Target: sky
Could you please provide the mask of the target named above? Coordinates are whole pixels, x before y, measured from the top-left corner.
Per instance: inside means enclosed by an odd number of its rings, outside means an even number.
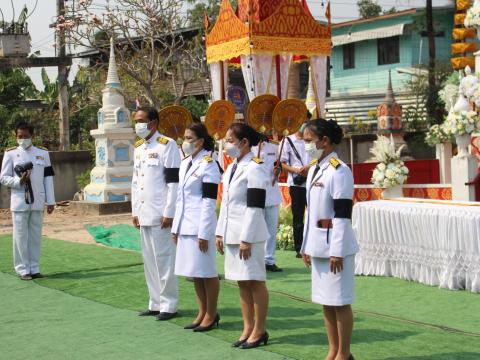
[[[28,6],[30,17],[27,19],[32,40],[32,52],[40,51],[42,56],[55,56],[55,49],[53,45],[55,41],[54,31],[49,28],[49,24],[53,23],[56,11],[56,0],[0,0],[0,9],[6,21],[11,21],[12,17],[12,2],[15,10],[16,19],[24,5]],[[334,23],[342,22],[352,20],[358,18],[358,13],[356,4],[358,0],[331,0],[331,7],[332,19]],[[425,7],[425,0],[376,0],[385,10],[394,7],[398,10],[403,10],[416,7]],[[324,5],[327,1],[319,0],[306,0],[314,16],[320,19],[325,11]],[[39,89],[43,88],[40,75],[41,67],[27,70],[34,83]],[[433,0],[434,6],[439,6],[452,5],[454,0]],[[57,69],[53,67],[46,69],[51,79],[55,79],[57,74]],[[95,0],[95,4],[104,4],[107,0]],[[70,78],[72,79],[75,73],[75,69],[72,69]],[[73,0],[66,0],[66,3],[71,5]],[[111,0],[110,3],[114,3],[115,0]]]

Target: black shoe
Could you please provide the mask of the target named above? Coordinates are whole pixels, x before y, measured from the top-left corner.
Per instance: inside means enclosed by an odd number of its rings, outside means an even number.
[[[266,270],[270,272],[281,272],[284,270],[280,268],[275,264],[271,265],[270,265],[266,264]]]
[[[194,329],[193,332],[207,332],[211,330],[215,327],[218,327],[220,319],[220,317],[218,313],[217,313],[215,318],[213,322],[210,325],[206,326],[199,326]]]
[[[160,312],[159,311],[147,310],[142,312],[141,312],[137,315],[140,316],[156,316],[160,314]]]
[[[200,327],[200,323],[194,323],[190,324],[184,327],[184,329],[188,329],[189,330],[197,328],[199,325]]]
[[[161,312],[156,316],[156,320],[161,321],[166,321],[171,319],[177,316],[177,312],[171,313],[165,312]]]
[[[233,347],[237,348],[243,345],[248,339],[247,337],[246,339],[242,339],[238,340],[232,344],[232,348]]]
[[[23,275],[19,275],[20,279],[26,281],[31,280],[33,279],[31,275],[30,274],[27,274]]]
[[[268,332],[265,332],[263,336],[259,339],[256,341],[251,343],[247,342],[245,342],[239,347],[242,349],[250,349],[259,347],[261,344],[262,343],[265,345],[267,345],[269,339],[269,335]]]
[[[32,279],[37,279],[46,277],[42,274],[40,273],[36,273],[31,275]]]
[[[298,251],[296,254],[296,258],[302,258],[302,256]]]

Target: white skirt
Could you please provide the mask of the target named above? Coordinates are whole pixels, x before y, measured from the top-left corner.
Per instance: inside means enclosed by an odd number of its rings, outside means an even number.
[[[343,265],[343,270],[339,273],[335,274],[330,271],[330,264],[328,258],[320,258],[312,257],[311,259],[312,267],[312,302],[329,306],[338,306],[349,305],[353,303],[355,298],[354,283],[355,255],[351,255],[344,258]]]
[[[253,243],[251,250],[251,257],[247,260],[240,259],[239,252],[239,245],[230,244],[226,244],[225,249],[225,278],[229,280],[240,281],[254,280],[259,281],[266,281],[265,254],[265,242]]]
[[[216,261],[216,247],[214,241],[209,241],[207,253],[200,252],[197,236],[178,235],[175,268],[175,275],[188,277],[201,278],[213,278],[218,276]]]

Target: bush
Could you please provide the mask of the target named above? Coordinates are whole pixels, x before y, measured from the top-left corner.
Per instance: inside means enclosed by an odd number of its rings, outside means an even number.
[[[84,172],[77,176],[76,175],[76,180],[78,188],[81,190],[83,190],[90,182],[90,176],[91,170],[88,170]]]
[[[293,216],[290,207],[286,207],[280,206],[279,217],[279,225],[288,225],[292,226],[293,224]]]
[[[293,250],[295,249],[294,245],[293,232],[293,227],[290,225],[281,224],[278,229],[277,236],[277,249],[282,250]]]

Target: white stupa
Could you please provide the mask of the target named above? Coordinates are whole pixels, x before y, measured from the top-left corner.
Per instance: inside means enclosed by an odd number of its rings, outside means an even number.
[[[91,135],[95,138],[96,156],[95,166],[91,173],[91,183],[84,189],[84,198],[85,202],[103,203],[127,201],[130,199],[135,135],[131,125],[130,112],[126,107],[116,66],[113,39],[111,39],[109,65],[106,86],[103,90],[102,107],[98,112],[98,129],[90,131]]]

